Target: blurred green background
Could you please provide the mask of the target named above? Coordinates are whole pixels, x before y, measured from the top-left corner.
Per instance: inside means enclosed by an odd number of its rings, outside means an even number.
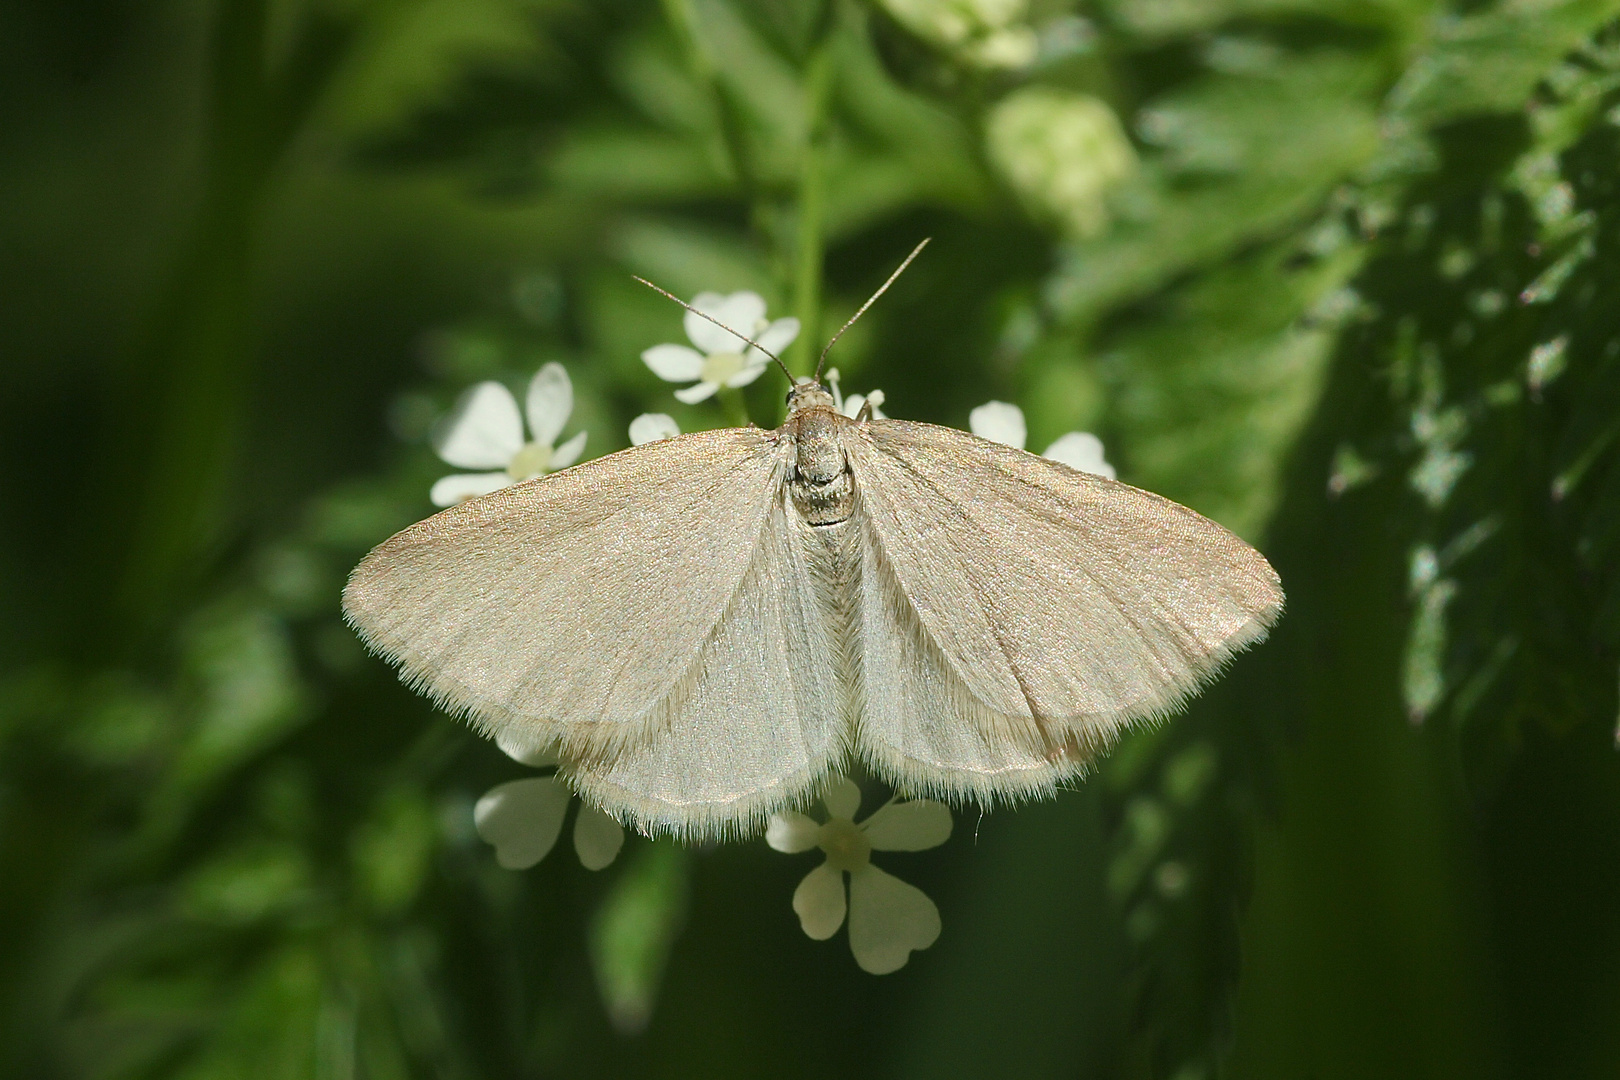
[[[1618,0],[288,0],[9,0],[0,7],[0,582],[0,1073],[18,1077],[1164,1077],[1614,1077],[1620,1068],[1620,147]],[[781,381],[768,371],[739,401],[679,406],[638,355],[681,334],[678,310],[630,279],[640,273],[679,293],[752,289],[808,325],[789,361],[807,371],[811,352],[924,235],[935,243],[837,349],[846,390],[884,389],[888,414],[960,426],[988,398],[1020,403],[1036,448],[1075,428],[1100,433],[1123,479],[1187,503],[1261,545],[1283,576],[1290,607],[1277,631],[1180,719],[1129,738],[1083,785],[1019,810],[962,811],[945,847],[883,862],[939,903],[944,935],[890,977],[859,972],[844,940],[810,942],[788,905],[807,863],[755,842],[689,850],[634,837],[608,870],[585,871],[564,845],[529,872],[502,871],[472,829],[471,805],[492,784],[531,773],[406,691],[339,622],[343,575],[372,544],[431,511],[432,425],[478,379],[520,386],[549,359],[571,372],[590,457],[621,447],[637,412],[668,411],[687,429],[780,419]]]

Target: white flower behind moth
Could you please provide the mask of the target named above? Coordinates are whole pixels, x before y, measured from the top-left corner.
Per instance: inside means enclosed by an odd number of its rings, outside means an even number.
[[[552,774],[506,782],[491,789],[475,804],[474,823],[479,836],[495,848],[497,862],[506,869],[521,870],[534,866],[548,855],[558,838],[573,793]],[[614,861],[625,840],[623,826],[599,809],[582,803],[575,820],[573,842],[580,862],[588,870],[601,870]],[[534,749],[497,735],[496,744],[513,759],[532,767],[555,766],[559,761],[549,749]]]
[[[755,292],[745,291],[726,295],[705,291],[693,298],[691,307],[756,342],[761,348],[752,347],[714,322],[688,310],[682,323],[693,347],[670,343],[656,345],[641,353],[643,361],[660,378],[668,382],[693,382],[691,386],[673,392],[682,403],[695,404],[713,396],[721,387],[740,388],[753,382],[770,362],[766,352],[779,354],[798,337],[800,326],[798,318],[766,319],[766,301]]]
[[[1022,410],[1016,405],[992,400],[970,412],[970,429],[976,436],[1024,450],[1027,437],[1027,428]],[[1070,432],[1060,436],[1039,455],[1057,461],[1077,470],[1112,479],[1116,478],[1116,470],[1105,458],[1103,444],[1097,436],[1088,432]]]
[[[651,442],[673,437],[680,434],[679,426],[669,415],[661,413],[649,414],[644,413],[637,416],[629,425],[628,436],[632,446],[639,446]]]
[[[434,484],[429,495],[435,506],[449,506],[572,465],[582,456],[587,434],[581,431],[558,447],[555,442],[573,411],[573,391],[568,375],[560,364],[553,362],[543,365],[529,383],[525,403],[530,439],[524,440],[524,418],[511,391],[496,381],[481,382],[463,394],[455,409],[436,431],[433,441],[436,452],[446,463],[465,469],[497,470],[446,475]]]
[[[767,828],[767,841],[774,850],[792,854],[820,848],[827,858],[803,879],[791,901],[806,935],[819,941],[832,937],[848,918],[850,947],[858,965],[871,974],[888,974],[906,965],[912,952],[930,947],[941,931],[940,915],[934,903],[920,890],[871,865],[872,851],[920,851],[943,844],[952,830],[952,815],[944,804],[930,800],[891,801],[860,822],[853,820],[861,799],[859,787],[846,778],[829,786],[822,800],[828,816],[824,823],[798,812],[774,815]]]
[[[841,414],[853,418],[858,417],[863,407],[869,403],[871,407],[871,416],[876,419],[888,419],[887,415],[880,408],[886,401],[886,396],[882,390],[874,389],[867,394],[854,393],[846,397],[842,394],[840,383],[840,374],[837,368],[831,368],[826,373],[824,378],[835,399],[835,406]]]

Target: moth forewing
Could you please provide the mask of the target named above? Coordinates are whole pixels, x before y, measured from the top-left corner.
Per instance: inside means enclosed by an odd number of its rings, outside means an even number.
[[[787,465],[774,437],[756,429],[729,429],[681,436],[614,454],[452,507],[399,533],[372,552],[354,571],[344,593],[344,614],[371,648],[398,666],[403,679],[485,732],[525,745],[557,744],[573,755],[598,754],[636,744],[670,723],[670,713],[753,560]]]
[[[357,568],[345,593],[345,613],[371,646],[398,665],[405,679],[514,746],[558,745],[575,788],[615,816],[646,829],[706,838],[750,829],[779,807],[804,802],[851,756],[908,790],[988,802],[1042,794],[1078,771],[1128,724],[1172,710],[1234,651],[1262,636],[1282,607],[1276,575],[1258,553],[1217,525],[1173,502],[948,428],[839,416],[826,392],[813,382],[794,387],[787,422],[776,432],[732,428],[655,442],[478,499],[416,525],[382,545]]]
[[[789,803],[804,803],[844,756],[850,687],[845,677],[835,623],[828,619],[810,538],[784,495],[769,516],[749,570],[657,729],[645,742],[577,762],[569,773],[580,791],[645,830],[702,838],[753,831],[771,812]]]
[[[850,458],[878,560],[892,569],[894,584],[914,614],[922,634],[956,681],[951,694],[966,693],[978,709],[968,709],[985,747],[1018,747],[1052,762],[1054,779],[1071,759],[1084,760],[1113,739],[1124,725],[1171,711],[1215,673],[1232,653],[1260,638],[1281,611],[1282,595],[1275,573],[1258,553],[1221,527],[1168,500],[948,428],[898,421],[873,421],[851,442]],[[969,767],[897,753],[890,739],[888,768],[921,783],[942,764],[958,778],[935,777],[929,788],[971,794],[995,793],[987,756]],[[1041,786],[1040,771],[1007,764],[1008,794]],[[940,686],[939,676],[918,677],[918,684]]]
[[[1055,744],[1032,717],[994,711],[971,691],[925,627],[866,521],[866,551],[860,588],[865,708],[856,733],[858,752],[871,768],[896,787],[912,793],[954,799],[971,798],[985,804],[1047,794],[1082,768],[1088,755],[1075,752],[1064,733]]]

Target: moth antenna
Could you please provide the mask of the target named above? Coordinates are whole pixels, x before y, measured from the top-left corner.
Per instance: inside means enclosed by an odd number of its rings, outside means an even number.
[[[775,362],[787,378],[790,386],[795,385],[796,381],[781,358],[752,339],[700,310],[661,287],[637,275],[631,275],[634,279],[675,302],[690,312],[710,322],[762,352]]]
[[[834,334],[822,351],[817,365],[814,381],[818,382],[828,354],[833,345],[895,281],[930,242],[931,238],[924,238],[913,250],[892,274],[839,330]]]

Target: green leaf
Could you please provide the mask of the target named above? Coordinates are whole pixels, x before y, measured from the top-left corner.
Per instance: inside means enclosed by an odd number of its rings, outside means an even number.
[[[690,859],[684,851],[667,841],[640,845],[628,860],[592,919],[589,938],[593,971],[610,1020],[620,1033],[639,1034],[651,1019],[663,973],[673,945],[685,921]]]
[[[1391,93],[1388,104],[1391,113],[1424,127],[1480,113],[1514,113],[1521,110],[1535,87],[1563,57],[1582,43],[1591,33],[1620,12],[1617,0],[1566,0],[1549,3],[1509,0],[1494,9],[1439,23],[1432,44],[1414,60]]]

